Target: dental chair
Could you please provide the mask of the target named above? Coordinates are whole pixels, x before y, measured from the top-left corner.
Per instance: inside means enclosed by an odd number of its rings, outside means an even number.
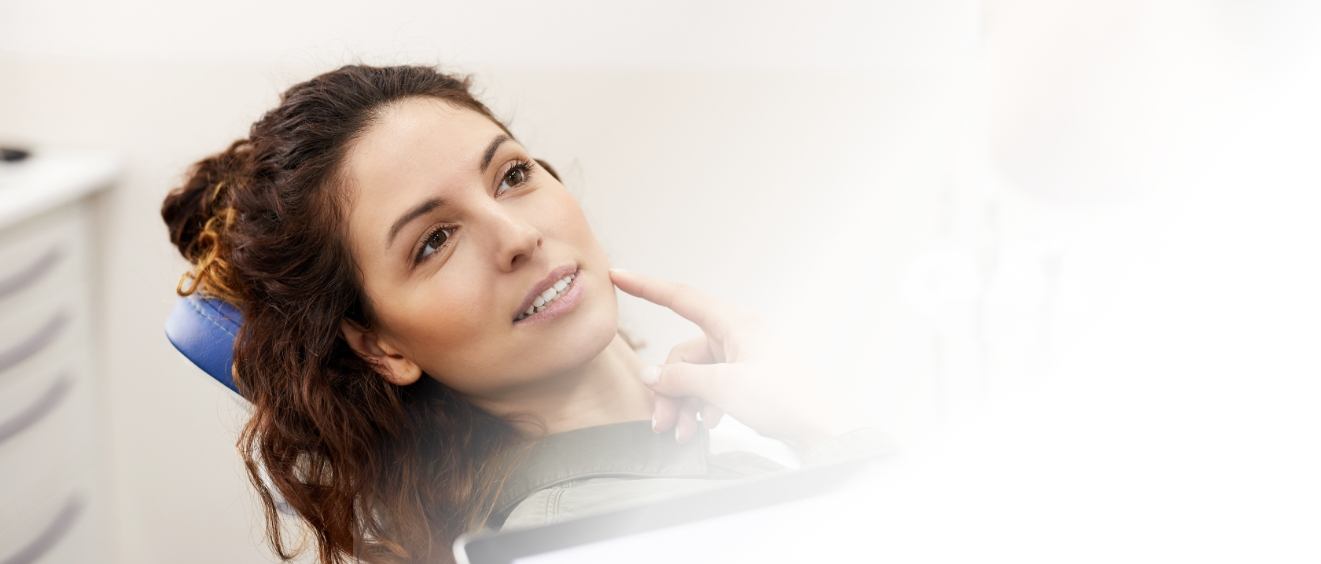
[[[195,293],[178,300],[166,322],[165,331],[167,337],[176,349],[213,379],[241,398],[232,377],[232,366],[234,339],[242,322],[242,314],[232,305],[219,299],[209,298]]]
[[[177,301],[165,324],[165,332],[168,339],[175,348],[211,378],[229,390],[232,398],[246,408],[250,408],[250,404],[244,399],[234,383],[232,370],[234,340],[243,321],[242,315],[237,308],[225,301],[207,297],[194,293]],[[263,468],[261,474],[274,499],[277,510],[287,515],[297,515],[273,486]]]

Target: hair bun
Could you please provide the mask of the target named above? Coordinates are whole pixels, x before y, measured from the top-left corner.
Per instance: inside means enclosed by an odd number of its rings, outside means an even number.
[[[184,258],[194,265],[193,269],[182,276],[177,289],[179,295],[188,295],[201,288],[207,293],[234,302],[238,299],[234,281],[230,279],[224,233],[232,224],[236,215],[232,194],[243,187],[248,176],[248,154],[251,146],[246,138],[232,143],[226,150],[197,162],[190,169],[187,180],[168,194],[162,205],[161,214],[170,232],[170,239]]]

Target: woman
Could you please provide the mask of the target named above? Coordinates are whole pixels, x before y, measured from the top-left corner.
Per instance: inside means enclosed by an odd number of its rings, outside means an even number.
[[[547,163],[536,160],[469,90],[469,82],[426,67],[345,66],[294,86],[228,150],[196,163],[185,183],[168,194],[161,211],[173,242],[194,267],[180,282],[180,294],[199,291],[233,302],[246,317],[233,355],[236,384],[254,406],[238,445],[265,507],[269,540],[282,558],[291,558],[279,528],[274,496],[281,496],[314,532],[321,562],[343,562],[351,555],[369,562],[448,561],[453,538],[474,528],[533,524],[712,482],[779,468],[749,452],[708,458],[705,433],[727,412],[765,435],[783,440],[807,455],[830,450],[837,427],[805,407],[773,374],[792,375],[781,361],[767,362],[771,341],[754,321],[714,303],[690,288],[623,272],[613,273],[580,208]],[[691,318],[708,334],[676,347],[663,369],[646,370],[618,327],[615,286]],[[553,492],[560,511],[544,511]],[[563,488],[585,484],[566,499]]]

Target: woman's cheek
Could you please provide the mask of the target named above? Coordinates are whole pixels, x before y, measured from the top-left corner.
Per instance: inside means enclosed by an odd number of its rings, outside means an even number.
[[[581,207],[573,196],[562,189],[558,194],[555,208],[557,212],[554,222],[557,232],[565,234],[574,242],[582,243],[594,240],[594,236],[586,217]]]
[[[451,345],[461,343],[464,339],[473,338],[483,333],[481,325],[482,313],[484,309],[489,317],[489,308],[483,308],[477,304],[486,303],[481,297],[465,292],[459,292],[457,288],[448,288],[444,291],[424,292],[411,301],[412,305],[408,310],[401,313],[409,318],[406,324],[414,335],[421,345],[428,347]]]

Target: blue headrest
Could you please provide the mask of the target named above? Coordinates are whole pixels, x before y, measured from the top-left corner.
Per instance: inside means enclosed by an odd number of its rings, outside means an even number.
[[[166,323],[165,331],[168,339],[181,353],[213,378],[237,394],[237,389],[232,378],[232,366],[234,339],[242,322],[242,315],[234,306],[222,300],[204,297],[196,293],[178,300]]]

